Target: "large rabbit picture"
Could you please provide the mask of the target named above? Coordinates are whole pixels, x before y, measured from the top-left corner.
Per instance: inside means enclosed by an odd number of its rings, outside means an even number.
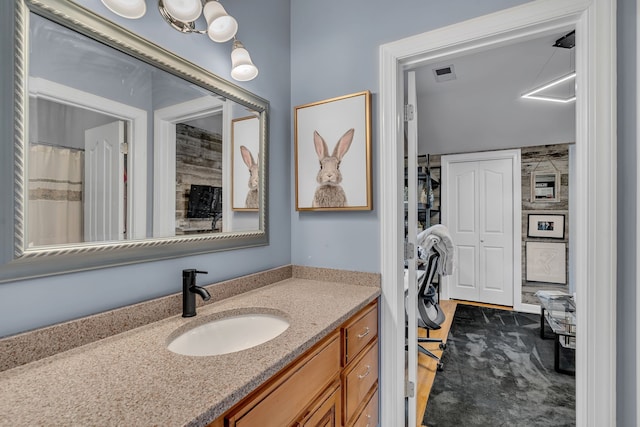
[[[371,192],[370,145],[370,93],[366,91],[301,106],[295,107],[295,152],[296,182],[296,209],[300,211],[309,210],[372,210]]]
[[[233,166],[232,178],[232,209],[236,211],[257,211],[259,207],[260,162],[259,143],[260,145],[259,124],[259,118],[252,116],[232,120],[232,148],[233,158],[232,162]]]

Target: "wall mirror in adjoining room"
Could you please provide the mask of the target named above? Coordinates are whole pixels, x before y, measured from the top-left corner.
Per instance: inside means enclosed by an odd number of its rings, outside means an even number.
[[[13,237],[12,250],[3,249],[0,282],[87,269],[267,244],[266,185],[269,102],[151,43],[70,1],[14,1],[15,30],[14,79],[14,145],[2,145],[2,155],[14,157],[14,181],[5,183],[5,194],[14,194],[13,219],[3,209],[2,234]],[[252,118],[256,125],[233,137],[233,124],[239,119]],[[233,171],[233,158],[241,158],[248,150],[255,164],[245,164],[246,171]],[[232,193],[245,193],[252,206],[237,206]]]

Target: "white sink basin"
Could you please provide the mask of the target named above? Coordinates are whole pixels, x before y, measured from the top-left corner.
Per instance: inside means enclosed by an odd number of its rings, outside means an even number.
[[[270,314],[243,314],[217,319],[185,331],[170,342],[168,348],[171,352],[191,356],[209,356],[227,354],[247,349],[269,341],[284,332],[289,326],[289,322],[282,317]]]

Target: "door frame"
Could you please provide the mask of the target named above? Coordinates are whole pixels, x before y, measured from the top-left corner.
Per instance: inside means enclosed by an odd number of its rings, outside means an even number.
[[[193,120],[221,112],[223,116],[223,171],[231,169],[229,157],[225,153],[231,151],[225,148],[230,147],[229,125],[230,109],[229,103],[212,96],[204,96],[154,110],[154,161],[153,174],[154,178],[153,199],[153,237],[174,237],[176,230],[176,124],[182,121]],[[227,221],[229,217],[228,212],[230,199],[227,200],[223,190],[223,218]],[[224,173],[223,180],[228,175]]]
[[[477,18],[382,45],[379,52],[380,105],[379,130],[380,152],[379,158],[380,180],[379,194],[380,218],[381,278],[381,425],[404,425],[404,320],[402,287],[397,285],[403,281],[403,219],[402,205],[403,161],[402,107],[404,80],[402,71],[419,63],[497,46],[573,24],[580,41],[577,46],[576,155],[576,291],[578,295],[577,327],[580,331],[576,354],[576,425],[592,426],[615,425],[616,421],[616,228],[616,13],[615,0],[539,0]]]
[[[513,286],[512,304],[515,310],[535,312],[534,308],[540,309],[536,306],[528,307],[522,307],[522,260],[522,216],[521,165],[521,149],[516,149],[447,155],[441,156],[441,208],[442,224],[447,225],[450,221],[450,213],[448,207],[448,197],[444,197],[448,188],[447,181],[450,164],[471,161],[502,160],[506,159],[511,161],[513,174],[512,179],[513,192],[512,213],[512,251],[514,262],[512,274]],[[450,299],[451,276],[442,276],[443,285],[441,297],[444,301]]]

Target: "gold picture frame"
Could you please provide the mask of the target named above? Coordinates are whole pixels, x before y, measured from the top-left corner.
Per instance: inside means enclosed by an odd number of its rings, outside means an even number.
[[[294,108],[295,189],[296,211],[351,211],[372,210],[371,146],[371,93],[366,91],[355,93],[299,106]]]
[[[231,188],[232,210],[255,212],[259,211],[259,204],[260,162],[259,158],[260,136],[259,119],[256,115],[232,119],[231,132],[231,151],[232,183]]]

